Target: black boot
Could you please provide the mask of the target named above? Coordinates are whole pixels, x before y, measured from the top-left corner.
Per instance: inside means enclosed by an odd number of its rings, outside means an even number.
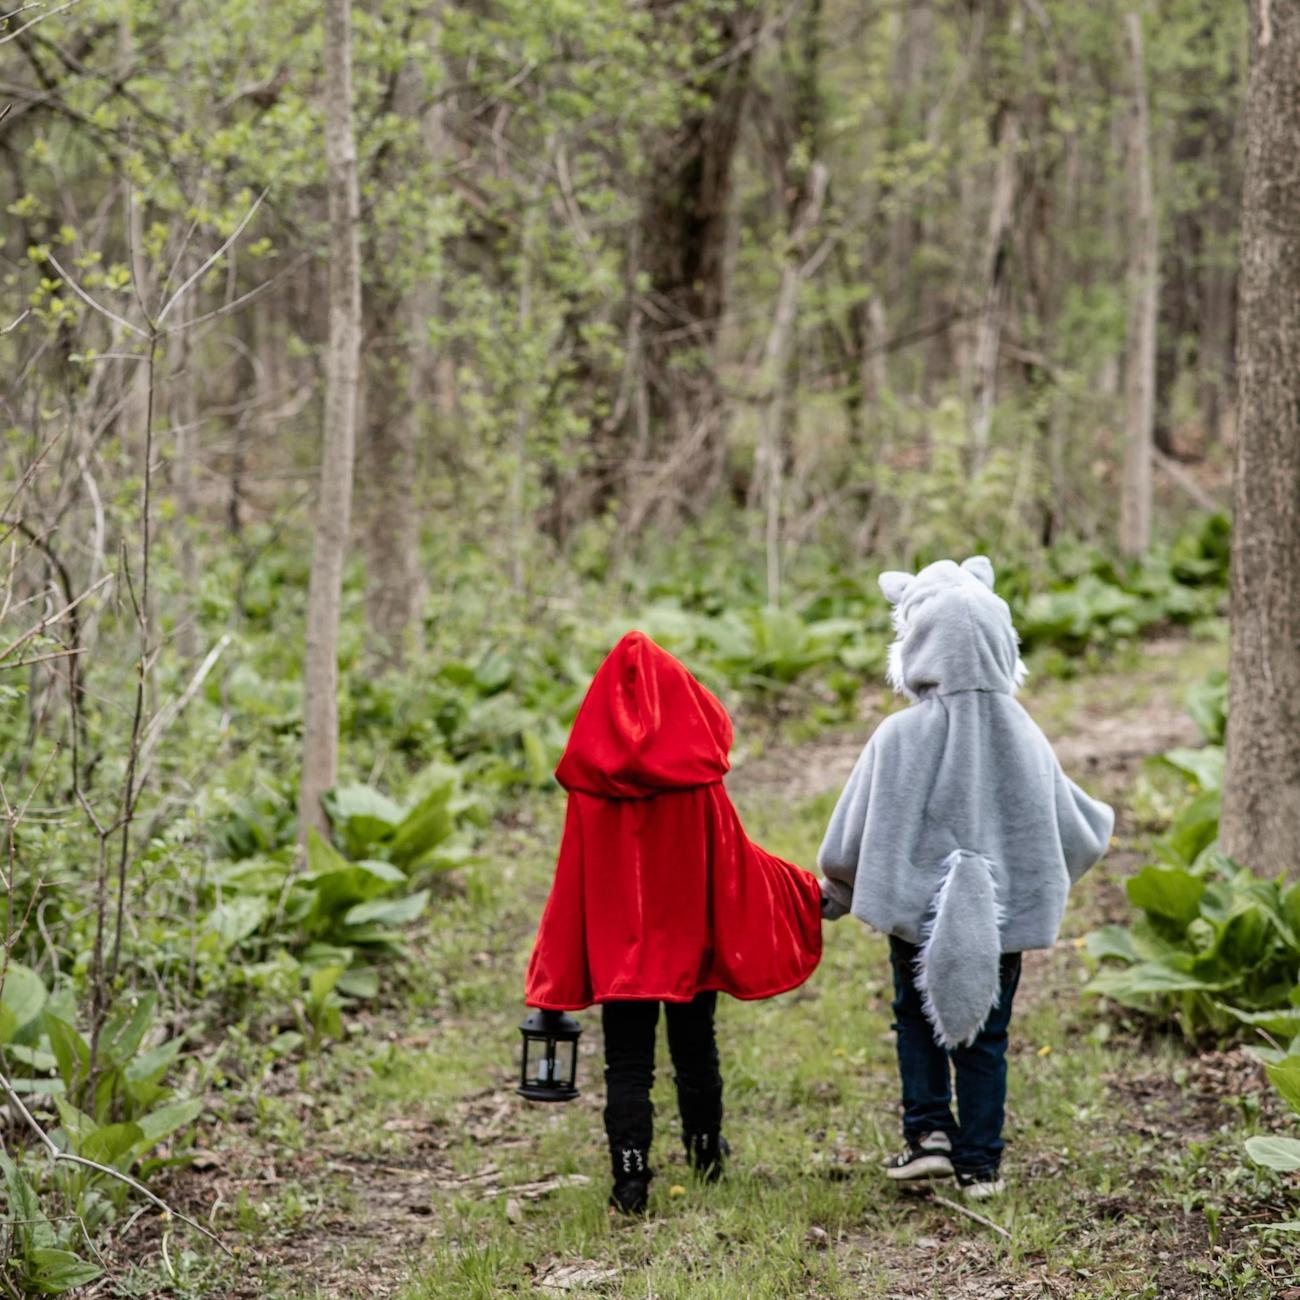
[[[708,1132],[684,1133],[683,1138],[688,1163],[707,1183],[716,1183],[724,1173],[726,1160],[730,1153],[729,1145],[716,1129]]]
[[[610,1146],[614,1181],[609,1203],[611,1207],[624,1214],[636,1216],[644,1215],[647,1208],[650,1181],[654,1173],[648,1162],[648,1152],[642,1148]]]

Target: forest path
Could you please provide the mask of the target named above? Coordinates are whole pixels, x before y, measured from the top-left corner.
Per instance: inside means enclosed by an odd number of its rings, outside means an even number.
[[[1134,779],[1144,757],[1196,739],[1182,706],[1185,689],[1224,658],[1221,645],[1172,641],[1148,643],[1130,660],[1097,674],[1034,683],[1025,700],[1077,779],[1121,808],[1112,855],[1078,890],[1061,944],[1029,958],[1013,1025],[1008,1162],[1013,1191],[991,1214],[1012,1231],[1012,1244],[934,1202],[898,1199],[882,1180],[878,1163],[898,1142],[884,942],[848,922],[828,929],[824,965],[803,989],[767,1004],[723,1004],[719,1018],[735,1169],[720,1188],[702,1189],[687,1176],[677,1142],[669,1070],[660,1069],[654,1212],[644,1224],[608,1218],[597,1018],[584,1016],[579,1101],[566,1107],[526,1107],[512,1092],[521,973],[553,861],[556,802],[542,800],[493,832],[494,878],[447,896],[419,952],[409,1006],[392,1009],[313,1064],[269,1076],[256,1114],[236,1117],[214,1169],[177,1178],[186,1203],[198,1210],[218,1193],[247,1235],[243,1265],[216,1293],[233,1296],[455,1298],[572,1293],[640,1297],[842,1297],[1201,1296],[1203,1280],[1231,1269],[1259,1245],[1232,1190],[1242,1122],[1223,1099],[1247,1089],[1258,1068],[1240,1053],[1185,1058],[1178,1043],[1144,1041],[1124,1026],[1099,1021],[1077,994],[1084,972],[1075,938],[1125,908],[1121,883],[1142,849],[1130,810]],[[753,838],[797,861],[811,862],[825,817],[869,727],[767,751],[736,771],[730,787]],[[1212,1230],[1198,1205],[1214,1206]]]

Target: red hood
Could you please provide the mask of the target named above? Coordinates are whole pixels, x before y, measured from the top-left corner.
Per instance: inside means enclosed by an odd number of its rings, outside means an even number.
[[[680,662],[639,631],[624,635],[600,666],[577,715],[555,777],[565,789],[606,798],[643,798],[668,790],[689,788],[718,782],[730,768],[728,755],[733,735],[731,722],[722,704]]]

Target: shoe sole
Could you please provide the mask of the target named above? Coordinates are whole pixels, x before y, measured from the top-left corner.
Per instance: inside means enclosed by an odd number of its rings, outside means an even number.
[[[893,1181],[902,1182],[954,1176],[954,1171],[950,1158],[940,1155],[923,1156],[903,1167],[886,1168],[886,1177]]]
[[[1005,1184],[1003,1180],[998,1180],[997,1182],[988,1184],[975,1184],[962,1189],[962,1194],[965,1199],[976,1201],[985,1201],[997,1198],[1005,1192]]]

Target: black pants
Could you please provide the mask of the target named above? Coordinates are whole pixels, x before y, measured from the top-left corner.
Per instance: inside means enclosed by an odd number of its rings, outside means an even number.
[[[654,1001],[607,1002],[601,1006],[605,1048],[606,1107],[604,1117],[616,1174],[648,1171],[645,1161],[653,1137],[653,1110],[650,1095],[654,1080],[656,1031],[660,1004]],[[716,992],[705,992],[688,1003],[665,1003],[667,1030],[684,1136],[717,1132],[722,1121],[722,1086],[714,1027]]]

